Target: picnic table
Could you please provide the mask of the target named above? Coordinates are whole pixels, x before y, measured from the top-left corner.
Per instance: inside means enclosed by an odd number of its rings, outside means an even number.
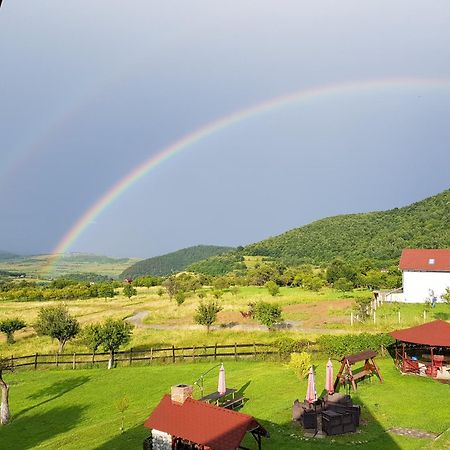
[[[241,396],[236,396],[237,390],[232,388],[227,388],[224,394],[218,392],[214,392],[203,397],[199,400],[212,404],[229,409],[233,409],[238,406],[242,405],[244,398]]]

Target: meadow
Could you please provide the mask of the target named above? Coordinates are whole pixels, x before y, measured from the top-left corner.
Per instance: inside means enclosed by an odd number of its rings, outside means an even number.
[[[237,293],[226,292],[219,300],[222,308],[212,332],[208,334],[202,326],[195,324],[193,317],[200,299],[196,294],[189,295],[185,302],[179,306],[165,294],[158,296],[158,287],[148,288],[138,288],[138,294],[129,299],[120,293],[112,299],[66,300],[69,310],[83,325],[103,321],[106,317],[121,318],[131,318],[138,314],[132,340],[128,347],[146,347],[168,345],[194,345],[242,342],[270,342],[285,335],[297,339],[315,339],[318,335],[333,333],[383,332],[423,323],[424,305],[400,305],[401,320],[398,324],[398,313],[395,305],[385,304],[377,309],[376,324],[371,318],[362,323],[357,321],[351,327],[350,314],[355,307],[356,298],[368,298],[371,294],[367,289],[344,293],[328,288],[322,288],[318,293],[301,288],[281,288],[279,295],[272,297],[264,287],[241,287]],[[11,354],[18,355],[56,352],[57,344],[47,337],[37,336],[32,327],[40,308],[51,303],[46,301],[10,302],[1,301],[0,306],[0,320],[9,317],[20,317],[30,326],[16,333],[16,344],[8,345],[4,336],[0,336],[0,354],[7,355]],[[266,327],[249,318],[242,317],[240,311],[248,311],[248,303],[260,300],[279,304],[282,308],[282,314],[286,327],[277,331],[268,332]],[[450,304],[438,304],[435,308],[426,312],[428,320],[450,318]],[[66,345],[66,353],[83,352],[87,350],[79,338]]]
[[[35,448],[44,449],[142,449],[142,440],[150,434],[142,425],[164,393],[169,392],[171,384],[191,383],[216,363],[208,362],[116,368],[112,370],[101,369],[20,371],[6,376],[10,386],[10,404],[13,421],[8,425],[0,428],[0,447],[15,450]],[[263,441],[263,449],[323,449],[356,447],[363,449],[445,449],[450,445],[448,433],[441,436],[449,426],[450,399],[448,386],[426,378],[400,375],[390,358],[377,358],[385,383],[380,383],[377,378],[362,382],[353,397],[354,402],[362,406],[362,425],[357,433],[317,440],[304,437],[301,428],[291,423],[291,406],[296,398],[303,399],[306,391],[306,379],[299,380],[290,368],[280,362],[224,361],[227,373],[227,386],[242,389],[247,400],[241,411],[255,416],[269,430],[270,438]],[[320,394],[324,385],[326,358],[316,356],[317,389]],[[429,438],[415,438],[396,434],[394,428],[402,427],[432,433]],[[217,384],[217,371],[212,371],[205,379],[205,393],[215,391]],[[121,415],[116,404],[124,397],[129,401],[129,408],[124,412],[125,430],[120,432]],[[244,441],[244,445],[255,448],[250,436]],[[201,394],[197,388],[194,394],[198,398]]]

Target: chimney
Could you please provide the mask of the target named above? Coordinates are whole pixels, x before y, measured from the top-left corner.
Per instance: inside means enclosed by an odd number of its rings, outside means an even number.
[[[193,386],[184,384],[179,384],[171,387],[171,400],[176,403],[183,404],[187,398],[192,397],[193,391]]]

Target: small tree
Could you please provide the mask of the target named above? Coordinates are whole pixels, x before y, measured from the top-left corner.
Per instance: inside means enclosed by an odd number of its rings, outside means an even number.
[[[217,319],[217,314],[223,309],[217,302],[213,300],[206,303],[200,302],[197,308],[196,313],[194,317],[195,322],[199,324],[207,327],[207,332],[210,333],[210,328],[214,323]]]
[[[13,371],[9,359],[3,358],[0,357],[0,386],[1,392],[0,415],[0,425],[4,425],[9,423],[10,418],[9,405],[9,388],[8,384],[4,381],[3,376],[3,372],[7,370]]]
[[[103,283],[98,286],[97,291],[99,297],[103,297],[106,301],[107,299],[108,298],[113,298],[115,294],[114,287],[109,283]]]
[[[5,319],[0,322],[0,331],[6,334],[8,344],[14,344],[15,341],[14,336],[15,332],[26,327],[26,323],[22,320],[17,318],[10,319]]]
[[[369,318],[370,314],[370,310],[371,300],[370,298],[360,298],[356,300],[356,313],[358,314],[360,321],[364,321]]]
[[[270,280],[265,285],[267,289],[271,296],[275,296],[278,295],[279,291],[279,287],[274,281]]]
[[[114,364],[114,352],[118,350],[120,346],[125,345],[130,341],[132,333],[133,325],[120,319],[116,320],[110,318],[105,321],[101,328],[101,340],[104,350],[110,352],[110,358],[108,364],[108,369],[112,368]]]
[[[35,328],[38,334],[43,335],[47,335],[59,341],[58,353],[62,352],[67,341],[75,337],[79,333],[80,329],[78,321],[70,315],[66,306],[62,305],[55,306],[42,307],[39,313]]]
[[[89,324],[83,328],[83,341],[94,354],[98,349],[102,343],[103,339],[102,328],[102,324]]]
[[[442,299],[448,304],[450,304],[450,287],[447,287],[445,291],[441,296]]]
[[[127,397],[123,397],[116,403],[117,408],[121,414],[121,425],[120,430],[122,434],[124,430],[124,415],[125,411],[129,408],[129,401]]]
[[[129,299],[133,296],[137,295],[137,290],[130,284],[126,284],[123,289],[123,295],[127,297]]]
[[[186,298],[186,294],[184,291],[180,290],[175,295],[175,300],[178,306],[180,306],[185,302]]]
[[[282,319],[281,315],[282,311],[280,305],[268,303],[261,301],[256,303],[251,306],[251,316],[257,320],[257,321],[271,329],[275,323],[280,322]]]

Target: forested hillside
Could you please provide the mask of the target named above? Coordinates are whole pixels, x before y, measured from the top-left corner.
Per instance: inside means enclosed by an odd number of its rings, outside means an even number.
[[[369,258],[384,264],[397,261],[403,248],[450,248],[450,191],[447,190],[439,194],[408,206],[386,211],[336,216],[317,221],[303,227],[294,229],[283,234],[248,246],[244,248],[245,254],[267,256],[281,261],[289,265],[308,263],[320,264],[328,262],[337,257],[341,257],[353,261]]]
[[[236,270],[236,263],[239,256],[263,256],[287,265],[314,264],[326,264],[338,256],[353,262],[369,258],[381,266],[396,265],[403,248],[450,248],[450,191],[447,190],[439,194],[408,206],[385,211],[337,216],[322,219],[302,227],[291,230],[285,233],[247,246],[229,254],[220,260],[221,264],[220,271],[224,273]],[[218,261],[216,257],[191,266],[194,271],[210,274],[216,274]]]
[[[17,257],[18,257],[18,255],[5,251],[0,250],[0,260],[8,260],[13,259]]]
[[[162,276],[185,270],[190,265],[198,261],[233,250],[233,248],[220,246],[199,245],[180,250],[160,256],[154,257],[137,262],[122,272],[121,276],[124,277],[134,278],[147,275]]]

